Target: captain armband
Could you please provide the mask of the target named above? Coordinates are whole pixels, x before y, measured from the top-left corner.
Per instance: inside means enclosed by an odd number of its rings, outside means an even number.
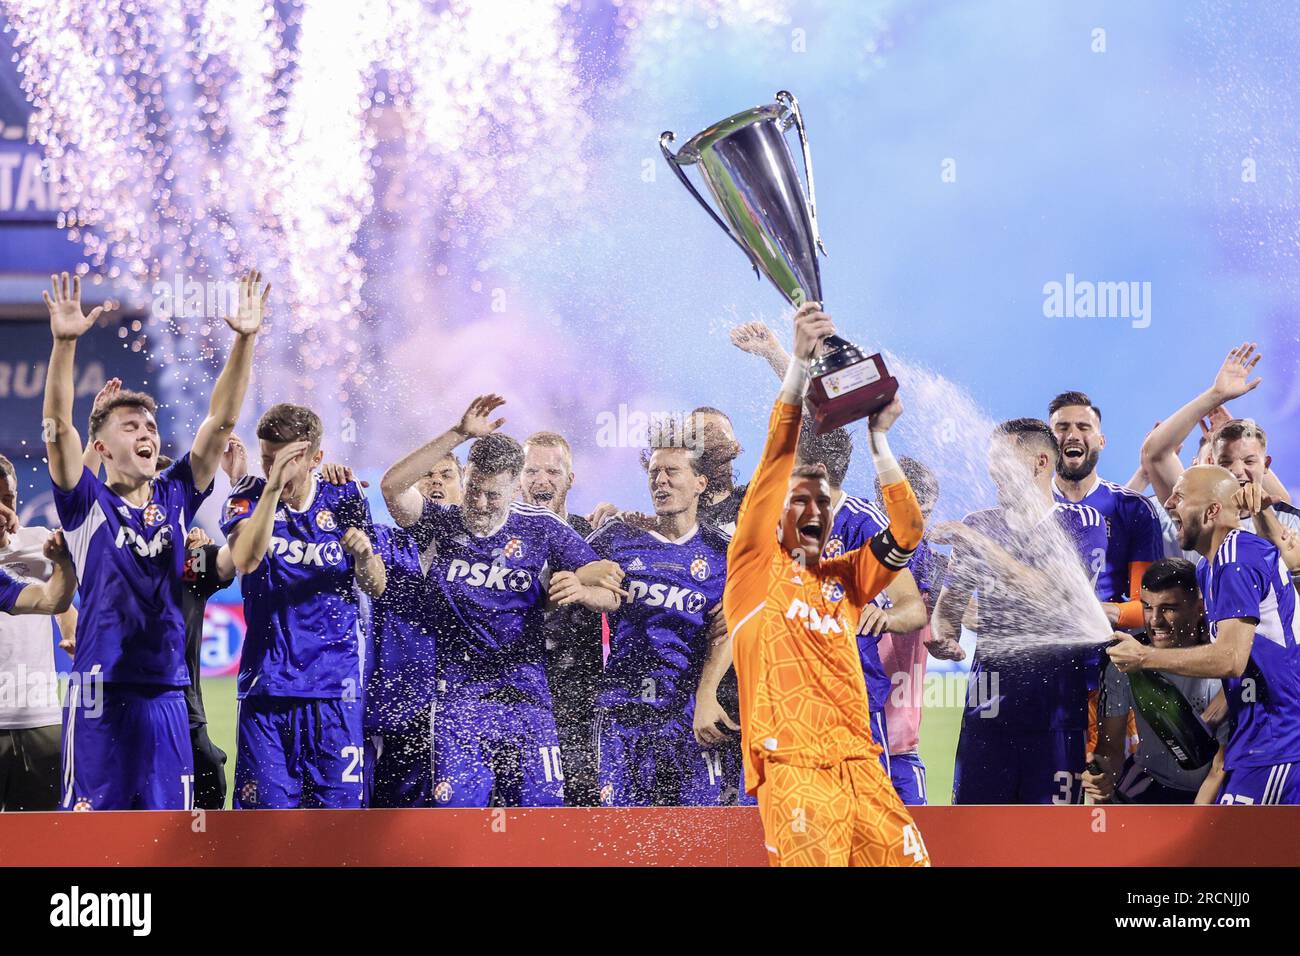
[[[896,571],[904,570],[909,564],[915,549],[905,549],[899,546],[890,529],[886,527],[869,539],[868,545],[872,553],[879,563],[891,570]]]

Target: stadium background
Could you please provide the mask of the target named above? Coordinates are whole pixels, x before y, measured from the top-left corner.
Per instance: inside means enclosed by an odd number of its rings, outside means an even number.
[[[312,398],[327,412],[327,457],[348,460],[373,482],[386,462],[451,421],[473,393],[502,391],[513,434],[556,427],[573,440],[577,478],[570,509],[584,512],[600,500],[645,504],[634,441],[601,438],[601,426],[625,413],[686,410],[704,402],[730,411],[746,450],[736,465],[740,477],[752,470],[774,381],[768,371],[727,344],[728,327],[754,317],[783,328],[779,298],[753,275],[665,169],[654,142],[667,127],[684,136],[787,87],[801,98],[816,166],[820,217],[831,256],[822,265],[828,307],[852,339],[889,350],[964,388],[992,418],[1044,413],[1047,398],[1066,387],[1086,389],[1105,412],[1104,476],[1127,480],[1148,427],[1206,384],[1229,344],[1253,338],[1264,350],[1264,386],[1233,408],[1268,425],[1278,474],[1295,487],[1300,401],[1295,320],[1300,230],[1295,130],[1300,15],[1289,2],[903,3],[699,4],[548,5],[547,38],[566,50],[564,83],[540,91],[536,75],[520,72],[499,85],[554,98],[552,122],[519,136],[447,134],[465,161],[498,174],[492,189],[403,193],[374,173],[374,194],[351,245],[366,263],[358,310],[361,347],[381,357],[368,383],[345,398],[300,373],[335,360],[272,329],[240,432],[251,440],[254,417],[275,400]],[[39,446],[40,399],[49,340],[39,296],[51,271],[74,267],[84,256],[65,234],[59,172],[28,139],[29,113],[7,23],[0,50],[0,449],[19,465],[26,523],[50,523],[48,486]],[[167,331],[149,318],[150,295],[110,253],[96,271],[119,276],[92,294],[117,296],[127,307],[79,347],[78,420],[106,377],[119,374],[131,387],[162,388],[164,435],[191,436],[207,389],[185,390],[160,360],[190,362],[201,383],[215,360],[156,347]],[[215,740],[233,754],[233,673],[244,626],[236,588],[209,604],[204,687]],[[1150,283],[1150,320],[1045,318],[1044,285],[1066,279]],[[933,801],[947,801],[959,707],[927,707],[922,737]],[[490,60],[528,20],[470,49]],[[225,489],[222,479],[200,519],[211,528]],[[529,168],[560,184],[539,198]],[[401,136],[381,126],[376,159]],[[850,472],[850,489],[867,493],[861,461]],[[501,225],[502,209],[513,202],[528,218]],[[939,510],[956,509],[964,496],[950,494]],[[922,442],[899,450],[926,458]]]

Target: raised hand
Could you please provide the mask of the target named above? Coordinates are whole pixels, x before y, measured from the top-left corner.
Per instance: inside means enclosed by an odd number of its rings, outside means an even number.
[[[220,460],[220,466],[227,475],[232,484],[236,483],[246,475],[248,468],[247,464],[248,458],[246,446],[237,435],[231,434]]]
[[[505,421],[504,416],[493,421],[490,415],[506,402],[500,395],[490,394],[478,397],[471,402],[455,430],[459,434],[465,439],[483,437],[501,427]]]
[[[904,409],[901,399],[897,392],[890,403],[868,418],[870,431],[881,432],[888,431],[902,414]]]
[[[1264,508],[1268,507],[1273,503],[1260,483],[1250,482],[1239,487],[1233,494],[1233,506],[1237,509],[1239,514],[1258,515]]]
[[[299,441],[288,444],[277,453],[267,478],[267,487],[278,491],[282,489],[286,472],[290,466],[298,461],[311,448],[311,441]]]
[[[321,476],[328,483],[335,485],[343,485],[357,480],[353,471],[350,467],[339,463],[326,463],[321,466]],[[358,481],[359,486],[363,488],[369,487],[369,481]]]
[[[1244,343],[1229,352],[1215,378],[1212,389],[1220,404],[1248,393],[1258,386],[1263,379],[1257,377],[1252,381],[1248,378],[1262,357],[1261,353],[1256,352],[1257,346],[1253,343]]]
[[[594,530],[598,530],[607,521],[615,517],[620,513],[620,509],[616,505],[606,502],[598,504],[591,514],[587,516],[587,520]]]
[[[82,313],[80,277],[64,272],[50,277],[54,293],[42,292],[43,299],[49,311],[52,335],[57,340],[75,340],[85,333],[101,315],[114,307],[110,304],[95,307],[89,314]]]
[[[733,328],[730,333],[731,343],[746,353],[762,357],[766,357],[781,347],[773,331],[763,321],[752,321]]]
[[[264,319],[265,309],[271,286],[269,282],[259,288],[262,278],[261,273],[255,269],[244,276],[239,283],[237,311],[234,316],[226,316],[225,320],[232,330],[242,336],[253,335],[259,331]]]
[[[801,360],[810,360],[816,357],[822,341],[827,337],[835,333],[835,328],[831,317],[822,311],[819,303],[809,301],[799,308],[794,315],[795,345],[795,356]]]
[[[100,412],[103,407],[120,393],[122,383],[119,378],[114,377],[108,380],[95,396],[92,405],[92,416]]]

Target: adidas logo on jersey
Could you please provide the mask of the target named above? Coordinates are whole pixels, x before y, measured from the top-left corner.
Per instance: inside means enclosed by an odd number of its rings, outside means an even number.
[[[511,568],[506,565],[482,562],[470,563],[460,559],[452,561],[448,568],[446,580],[452,582],[462,579],[470,586],[522,593],[530,589],[533,582],[532,574],[524,568]]]
[[[707,600],[704,595],[689,588],[673,586],[661,583],[649,584],[642,581],[632,581],[627,588],[634,601],[640,601],[647,606],[662,607],[671,610],[679,610],[692,615],[702,612]]]
[[[339,540],[331,540],[323,542],[308,542],[300,540],[289,540],[281,537],[273,536],[268,549],[268,554],[290,565],[308,565],[321,567],[338,565],[344,562],[344,554]]]
[[[822,614],[799,599],[794,599],[787,611],[785,617],[790,620],[800,619],[809,630],[822,634],[833,633],[842,633],[843,629],[836,617]]]
[[[129,547],[137,556],[148,558],[156,557],[170,546],[171,531],[170,527],[163,527],[151,539],[147,540],[133,529],[126,525],[120,525],[113,545],[118,548]]]
[[[643,571],[646,569],[646,565],[638,555],[631,560],[626,569],[628,571]]]

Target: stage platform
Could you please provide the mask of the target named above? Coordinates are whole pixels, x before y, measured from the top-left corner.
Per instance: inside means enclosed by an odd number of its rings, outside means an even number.
[[[753,808],[683,808],[679,809],[565,809],[297,811],[121,812],[0,814],[0,866],[765,866],[761,822]],[[1043,807],[922,807],[913,811],[936,866],[1293,866],[1300,861],[1300,807]]]

